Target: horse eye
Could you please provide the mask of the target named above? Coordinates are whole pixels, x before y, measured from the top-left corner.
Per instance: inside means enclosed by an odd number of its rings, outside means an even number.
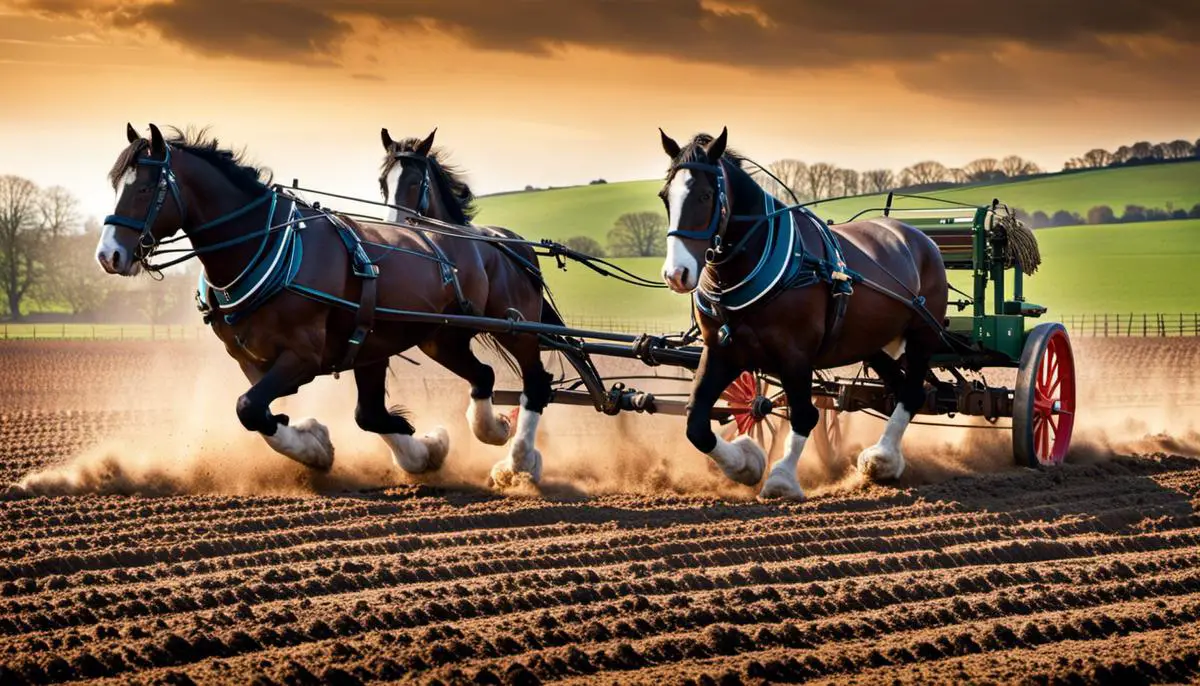
[[[712,193],[707,191],[702,194],[701,199],[702,201],[706,203],[710,201],[712,197]]]

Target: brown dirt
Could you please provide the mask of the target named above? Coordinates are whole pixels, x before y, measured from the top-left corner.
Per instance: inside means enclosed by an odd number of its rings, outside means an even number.
[[[469,444],[461,418],[466,389],[430,368],[397,364],[396,401],[411,405],[421,427],[443,420],[458,441],[443,475],[419,484],[396,473],[381,445],[352,427],[353,384],[330,381],[287,402],[287,412],[315,415],[330,424],[339,453],[333,473],[314,477],[241,433],[232,402],[244,388],[227,358],[207,344],[0,344],[0,481],[25,483],[52,495],[0,500],[0,682],[277,683],[597,681],[607,683],[901,682],[1176,683],[1200,679],[1200,464],[1194,412],[1199,400],[1200,341],[1086,341],[1079,348],[1086,419],[1071,464],[1047,472],[1012,468],[999,431],[959,441],[931,428],[905,443],[914,471],[899,487],[865,486],[834,466],[807,467],[803,480],[813,499],[798,505],[759,504],[748,489],[726,486],[679,439],[676,419],[594,417],[586,411],[548,414],[545,450],[549,486],[534,494],[500,497],[477,488],[497,452]]]

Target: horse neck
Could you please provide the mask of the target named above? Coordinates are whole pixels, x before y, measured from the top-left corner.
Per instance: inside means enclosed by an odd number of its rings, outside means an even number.
[[[452,186],[446,174],[437,162],[430,159],[430,179],[429,187],[431,212],[435,206],[441,215],[433,218],[443,221],[459,224],[466,224],[470,223],[460,205],[459,200],[447,190]]]
[[[739,168],[726,165],[731,201],[730,209],[730,222],[723,245],[731,249],[735,247],[751,229],[755,232],[738,252],[718,267],[707,265],[705,269],[718,278],[719,283],[727,285],[739,282],[754,268],[766,246],[767,232],[762,227],[754,228],[757,220],[735,220],[731,217],[745,215],[751,216],[764,214],[765,210],[763,190],[751,177]]]
[[[457,223],[458,219],[448,203],[454,201],[444,197],[439,186],[431,173],[429,188],[429,206],[426,212],[428,216],[439,221],[451,223]]]
[[[267,216],[273,206],[269,201],[244,215],[198,232],[196,228],[245,207],[258,198],[238,188],[221,174],[205,163],[190,158],[189,177],[182,190],[186,198],[188,214],[183,223],[183,232],[198,252],[197,258],[203,267],[207,279],[214,284],[226,284],[236,278],[256,255],[261,239],[254,238],[209,252],[204,251],[221,243],[264,230],[270,221]]]

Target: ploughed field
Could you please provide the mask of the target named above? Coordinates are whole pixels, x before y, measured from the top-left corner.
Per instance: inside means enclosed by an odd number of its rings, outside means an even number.
[[[447,422],[456,445],[446,463],[453,476],[416,483],[390,470],[385,449],[320,407],[316,415],[330,422],[343,466],[314,478],[240,434],[232,402],[243,389],[231,362],[210,345],[134,343],[13,343],[0,345],[0,479],[7,485],[43,469],[42,496],[14,488],[0,506],[0,682],[330,683],[385,681],[524,684],[548,681],[624,683],[900,682],[1185,682],[1200,679],[1200,462],[1189,416],[1200,401],[1200,342],[1184,339],[1081,342],[1082,426],[1073,463],[1048,472],[1012,468],[985,455],[995,446],[906,447],[915,475],[896,486],[868,486],[825,469],[801,474],[811,499],[801,504],[760,504],[748,489],[724,486],[683,443],[663,444],[682,427],[670,418],[560,420],[546,413],[547,488],[500,497],[479,488],[491,455],[474,453],[462,423]],[[466,388],[430,368],[397,363],[397,397],[419,420],[444,402],[449,418],[465,409]],[[573,461],[561,455],[585,448],[592,428],[612,468],[595,451]],[[348,378],[315,394],[339,402],[354,395]],[[1172,435],[1144,435],[1165,421]]]

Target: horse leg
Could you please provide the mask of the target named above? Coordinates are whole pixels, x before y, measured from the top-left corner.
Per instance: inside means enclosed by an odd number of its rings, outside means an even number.
[[[237,400],[236,412],[245,429],[260,432],[268,444],[277,452],[314,469],[327,470],[332,466],[334,451],[327,428],[310,417],[291,423],[287,415],[270,413],[270,405],[274,400],[297,392],[298,388],[315,378],[317,370],[315,366],[289,351],[283,353],[265,373],[243,369],[254,385]]]
[[[449,437],[445,429],[439,426],[425,436],[414,437],[415,429],[400,408],[390,412],[386,405],[386,378],[389,362],[386,358],[378,362],[354,368],[354,374],[358,395],[355,417],[356,422],[362,430],[378,434],[391,449],[395,463],[408,473],[415,474],[438,470],[442,465],[449,450]]]
[[[929,359],[922,346],[914,345],[910,340],[902,373],[898,362],[885,355],[877,355],[870,364],[894,393],[898,401],[878,442],[862,451],[857,458],[857,467],[864,475],[875,480],[899,479],[905,468],[905,460],[900,446],[902,437],[913,417],[925,403],[925,378],[929,370]]]
[[[711,348],[706,346],[702,352],[687,407],[687,437],[694,447],[708,455],[727,477],[736,482],[750,486],[756,485],[761,480],[766,464],[766,455],[749,436],[742,436],[731,442],[726,441],[712,431],[711,410],[730,383],[743,371],[724,355],[711,353]]]
[[[797,477],[798,462],[807,439],[819,419],[819,412],[812,402],[812,367],[805,366],[782,373],[780,379],[789,404],[790,426],[783,456],[772,465],[765,483],[759,495],[761,499],[801,500],[804,496]]]
[[[535,446],[537,427],[551,394],[551,377],[542,364],[538,339],[531,335],[506,335],[497,337],[498,342],[513,355],[521,371],[523,382],[523,389],[515,434],[508,455],[493,466],[489,477],[490,485],[501,489],[517,484],[518,474],[526,474],[534,484],[540,482],[542,474],[542,456]]]
[[[481,442],[492,445],[505,445],[511,434],[510,420],[507,415],[496,412],[493,408],[492,399],[495,377],[493,369],[488,365],[480,361],[471,349],[470,344],[475,332],[464,329],[448,328],[442,330],[436,337],[420,346],[423,352],[453,373],[467,381],[471,385],[470,400],[466,414],[468,422],[474,434]]]

